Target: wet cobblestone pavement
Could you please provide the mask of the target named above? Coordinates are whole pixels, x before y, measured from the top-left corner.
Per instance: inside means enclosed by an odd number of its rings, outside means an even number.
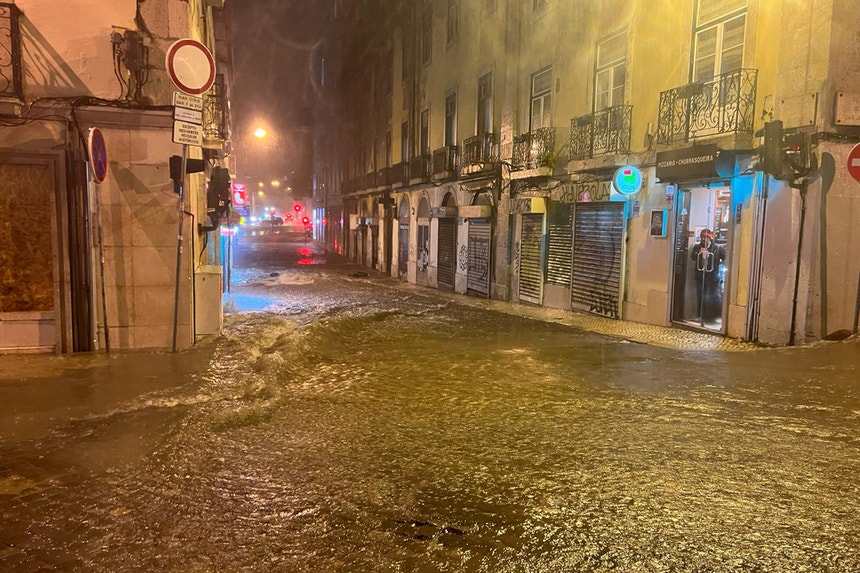
[[[68,571],[437,572],[773,572],[846,573],[860,570],[860,490],[860,346],[856,340],[789,349],[763,349],[705,334],[637,325],[582,315],[445,294],[362,273],[348,265],[316,265],[301,269],[272,267],[236,271],[224,336],[187,353],[76,357],[0,357],[0,572]]]

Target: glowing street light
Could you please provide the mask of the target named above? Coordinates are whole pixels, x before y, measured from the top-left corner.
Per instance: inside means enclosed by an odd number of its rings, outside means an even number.
[[[261,128],[257,128],[253,133],[255,137],[259,138],[263,138],[267,135],[267,131],[265,129]]]

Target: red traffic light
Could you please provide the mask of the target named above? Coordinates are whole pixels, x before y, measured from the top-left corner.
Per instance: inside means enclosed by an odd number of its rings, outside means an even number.
[[[309,218],[306,216],[302,218],[302,222],[306,225],[309,224]]]
[[[297,204],[293,205],[295,206],[293,207],[296,212],[300,212],[302,209],[301,205],[297,203]]]

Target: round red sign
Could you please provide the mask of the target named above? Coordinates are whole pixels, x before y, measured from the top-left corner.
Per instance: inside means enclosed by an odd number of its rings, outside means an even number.
[[[188,39],[181,39],[173,43],[168,49],[166,55],[166,68],[174,84],[183,92],[190,95],[199,95],[209,90],[215,81],[215,65],[213,56],[206,46],[196,40]]]
[[[105,140],[103,134],[96,126],[90,129],[88,137],[88,146],[90,157],[90,163],[95,181],[100,184],[106,179],[108,170],[108,160]]]
[[[850,175],[860,183],[860,144],[856,144],[848,154],[847,163],[847,168]]]

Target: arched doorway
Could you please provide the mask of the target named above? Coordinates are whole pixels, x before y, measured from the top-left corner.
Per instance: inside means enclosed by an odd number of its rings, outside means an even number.
[[[442,203],[442,216],[439,216],[437,254],[437,282],[439,287],[454,291],[455,286],[457,235],[456,201],[452,193],[446,193]]]
[[[428,275],[430,252],[430,206],[427,197],[423,196],[420,201],[417,213],[416,265],[417,270],[416,277],[416,283],[422,285],[429,285],[429,280]]]
[[[410,207],[408,197],[404,196],[400,203],[398,214],[398,247],[397,251],[398,255],[398,276],[403,279],[407,277],[409,250],[409,227]]]
[[[481,216],[469,218],[468,223],[467,288],[467,293],[469,291],[489,297],[490,287],[491,259],[491,238],[492,234],[491,227],[493,202],[490,193],[479,193],[473,201],[473,205],[481,206],[480,212]]]

